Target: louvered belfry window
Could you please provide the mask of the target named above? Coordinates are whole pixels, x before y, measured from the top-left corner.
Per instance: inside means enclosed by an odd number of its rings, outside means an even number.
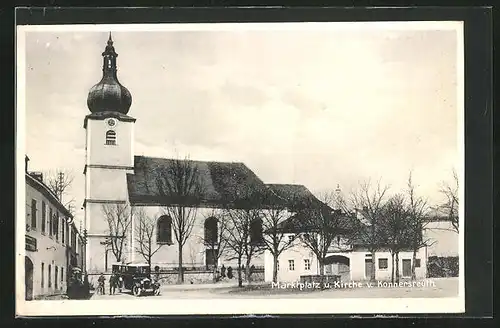
[[[106,145],[116,145],[116,132],[112,130],[110,130],[106,132]]]

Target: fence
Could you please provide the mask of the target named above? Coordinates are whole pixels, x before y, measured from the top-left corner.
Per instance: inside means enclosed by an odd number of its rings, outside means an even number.
[[[183,266],[184,283],[198,284],[213,283],[214,279],[213,271],[213,267],[202,265],[195,265],[193,266]],[[159,274],[159,279],[161,284],[178,284],[178,276],[179,268],[174,264],[168,265],[152,264],[152,274],[154,274],[156,268],[158,268]],[[250,275],[251,281],[258,282],[264,281],[264,266],[254,266]],[[233,269],[233,275],[231,279],[227,278],[228,267],[226,267],[226,272],[224,278],[220,276],[221,270],[221,266],[217,270],[217,281],[223,280],[226,281],[237,281],[238,278],[237,269]],[[90,287],[93,291],[97,286],[97,280],[101,273],[89,273],[88,275],[90,282]],[[247,280],[245,268],[242,268],[242,279]],[[107,282],[112,273],[104,273]]]
[[[207,269],[207,266],[190,266],[186,267],[183,267],[184,281],[186,283],[196,284],[203,283],[213,283],[214,278],[213,271],[213,267]],[[162,284],[174,284],[178,282],[178,274],[179,270],[178,267],[157,266],[159,270],[159,279]],[[254,267],[250,275],[251,281],[258,282],[264,281],[264,267],[258,266],[260,267]],[[228,267],[225,269],[225,277],[221,277],[221,270],[220,266],[217,270],[217,281],[223,280],[226,281],[237,280],[238,276],[237,269],[233,270],[232,278],[227,277]],[[242,267],[242,278],[247,281],[246,272]]]

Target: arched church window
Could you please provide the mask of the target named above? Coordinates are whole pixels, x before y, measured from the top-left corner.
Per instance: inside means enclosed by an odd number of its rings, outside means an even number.
[[[106,145],[116,145],[116,132],[112,130],[108,130],[106,133]]]
[[[264,240],[263,237],[262,219],[258,218],[252,221],[250,225],[250,240],[252,244],[262,244]]]
[[[159,218],[157,222],[157,243],[166,244],[172,244],[172,220],[170,216],[164,215]]]
[[[205,244],[209,246],[212,245],[216,244],[218,240],[218,222],[217,218],[213,217],[210,217],[205,220],[204,225],[204,238]]]

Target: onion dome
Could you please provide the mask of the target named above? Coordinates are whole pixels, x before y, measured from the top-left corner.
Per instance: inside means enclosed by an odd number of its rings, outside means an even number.
[[[93,113],[104,112],[116,112],[124,114],[127,114],[130,108],[132,102],[132,98],[129,90],[119,83],[117,76],[116,58],[119,56],[115,51],[110,33],[108,42],[104,52],[102,53],[103,59],[103,76],[100,82],[92,87],[89,92],[87,100],[88,109]]]

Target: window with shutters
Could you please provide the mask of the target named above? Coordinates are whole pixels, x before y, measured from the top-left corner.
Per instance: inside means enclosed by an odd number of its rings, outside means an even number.
[[[52,286],[51,271],[51,266],[49,263],[48,270],[48,287],[51,288]]]
[[[49,210],[49,219],[48,223],[49,227],[49,236],[52,236],[53,234],[53,210],[51,207]]]
[[[63,217],[61,224],[62,222],[61,237],[61,242],[64,243],[65,243],[66,239],[65,240],[66,225],[66,221]]]
[[[44,235],[46,231],[46,211],[47,211],[46,207],[46,203],[43,201],[42,200],[42,204],[41,221],[41,231]]]
[[[53,223],[54,225],[53,230],[57,241],[58,239],[59,241],[59,216],[57,212],[54,214]]]
[[[41,287],[43,290],[44,286],[44,264],[42,261],[41,266]]]
[[[31,204],[31,228],[36,230],[37,224],[37,201],[34,199],[32,199]]]

